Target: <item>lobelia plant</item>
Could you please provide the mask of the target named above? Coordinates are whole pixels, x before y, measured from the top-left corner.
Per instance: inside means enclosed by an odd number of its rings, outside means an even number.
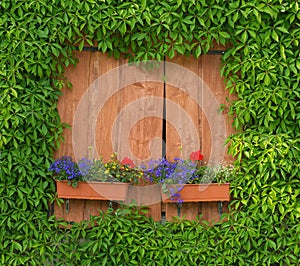
[[[156,161],[157,165],[156,167],[150,168],[147,172],[151,175],[156,177],[156,182],[160,183],[162,187],[162,191],[169,194],[172,200],[177,200],[179,204],[181,201],[179,191],[183,188],[184,184],[191,182],[191,178],[193,178],[193,175],[196,169],[196,164],[189,160],[184,160],[179,158],[175,158],[174,161],[170,161],[164,158],[159,161]],[[168,186],[173,184],[177,186]]]
[[[79,168],[76,162],[69,156],[62,156],[62,157],[54,161],[50,166],[49,170],[53,172],[56,180],[68,180],[68,184],[74,186],[72,187],[77,187],[77,182],[83,180],[83,177]]]

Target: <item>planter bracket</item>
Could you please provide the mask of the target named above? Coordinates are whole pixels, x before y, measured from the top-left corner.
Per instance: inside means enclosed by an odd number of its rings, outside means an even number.
[[[177,214],[179,218],[181,215],[182,203],[178,203],[177,206]]]
[[[222,209],[223,205],[222,201],[218,201],[218,212],[221,219],[222,213],[223,215]]]
[[[69,206],[70,202],[68,198],[66,201],[66,214],[68,214],[69,210]]]

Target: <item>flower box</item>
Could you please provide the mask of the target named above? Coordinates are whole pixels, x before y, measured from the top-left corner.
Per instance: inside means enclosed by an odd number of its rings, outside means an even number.
[[[224,183],[220,184],[216,183],[210,183],[208,184],[191,184],[175,185],[177,184],[171,185],[167,185],[167,189],[170,191],[175,191],[183,202],[202,202],[223,201],[230,201],[230,196],[229,192],[230,188],[230,183]],[[164,193],[162,190],[162,201],[166,203],[173,203],[177,201],[173,199],[171,193]]]
[[[59,181],[57,180],[56,182],[58,197],[68,199],[78,199],[101,200],[125,201],[129,184],[120,182],[97,182],[93,181],[87,182],[78,182],[78,184],[75,188],[68,184],[68,180]]]

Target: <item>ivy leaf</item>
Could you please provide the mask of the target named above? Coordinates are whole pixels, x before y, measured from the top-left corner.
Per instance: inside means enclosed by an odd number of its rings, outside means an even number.
[[[144,9],[147,7],[147,0],[141,0],[141,8]]]
[[[186,17],[181,21],[187,24],[194,24],[194,22],[192,20],[193,17],[192,16],[188,16]]]
[[[168,52],[168,56],[170,57],[171,60],[175,55],[175,51],[173,45]]]
[[[118,29],[119,29],[120,32],[123,36],[126,32],[126,23],[125,22],[121,23],[121,24]]]
[[[281,57],[285,60],[286,60],[285,49],[283,45],[280,45],[280,51]]]
[[[41,38],[48,38],[48,33],[44,31],[38,29],[37,32],[38,36]]]
[[[289,34],[289,31],[283,26],[278,26],[280,27],[276,27],[276,29],[282,32]]]
[[[18,95],[15,89],[11,88],[10,87],[10,92],[14,97],[18,98]]]
[[[57,57],[59,56],[59,53],[58,49],[57,49],[53,46],[51,46],[51,50],[53,54]]]
[[[277,34],[275,30],[272,30],[271,35],[274,40],[278,42],[279,40],[278,34]]]
[[[198,59],[201,54],[201,49],[200,45],[198,45],[195,51],[195,53],[196,59],[197,57]]]
[[[80,50],[78,51],[82,51],[84,47],[85,42],[83,38],[79,45],[78,49]]]
[[[296,65],[297,69],[299,69],[300,71],[300,60],[298,58],[296,61]]]

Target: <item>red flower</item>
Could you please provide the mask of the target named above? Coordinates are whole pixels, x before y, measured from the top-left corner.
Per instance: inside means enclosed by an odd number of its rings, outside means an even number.
[[[190,160],[194,162],[195,161],[200,161],[204,159],[204,155],[202,154],[200,150],[199,150],[192,152],[190,155]]]
[[[134,168],[134,163],[130,158],[126,157],[124,157],[121,162],[123,165],[127,165],[132,168]]]

